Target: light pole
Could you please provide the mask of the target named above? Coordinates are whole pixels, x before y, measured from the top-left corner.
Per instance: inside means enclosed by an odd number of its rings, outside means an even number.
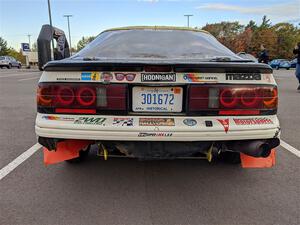
[[[31,44],[30,37],[33,36],[29,34],[26,36],[28,36],[29,44],[29,48],[31,52]]]
[[[52,20],[51,15],[51,11],[50,0],[48,0],[48,10],[49,18],[51,33],[51,37],[52,49],[53,61],[54,59],[54,48],[53,33]]]
[[[72,15],[64,15],[62,16],[67,18],[68,26],[69,40],[70,55],[72,55],[72,51],[71,38],[70,29],[70,25],[69,18],[74,16]]]
[[[190,19],[189,18],[193,16],[192,14],[188,14],[183,16],[187,17],[187,26],[189,29],[189,21]]]

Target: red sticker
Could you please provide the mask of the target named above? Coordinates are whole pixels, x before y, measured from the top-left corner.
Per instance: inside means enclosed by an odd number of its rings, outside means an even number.
[[[223,119],[217,119],[223,126],[226,133],[228,132],[229,128],[229,119],[221,120]]]

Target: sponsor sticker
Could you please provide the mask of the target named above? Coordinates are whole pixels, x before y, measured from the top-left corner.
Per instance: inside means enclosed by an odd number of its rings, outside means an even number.
[[[140,118],[139,121],[139,126],[175,126],[175,123],[174,118]]]
[[[261,79],[261,74],[259,73],[226,73],[226,80],[261,80],[262,78]]]
[[[108,81],[112,80],[113,77],[111,73],[104,72],[102,73],[94,71],[95,72],[82,72],[81,75],[81,80],[86,81]]]
[[[214,76],[206,75],[202,75],[198,73],[187,73],[183,74],[183,79],[189,82],[208,82],[217,83],[218,81],[218,77]]]
[[[222,125],[224,128],[225,133],[227,133],[229,129],[229,119],[217,119]]]
[[[55,116],[42,116],[42,119],[50,120],[63,121],[74,121],[75,119],[76,118],[69,117]]]
[[[133,118],[114,118],[113,121],[113,125],[118,126],[133,126]]]
[[[138,135],[138,137],[170,137],[174,134],[173,133],[169,133],[157,132],[159,133],[153,132],[140,132]]]
[[[60,81],[76,81],[80,80],[80,78],[76,78],[72,77],[74,78],[58,78],[55,80]]]
[[[176,73],[141,73],[141,81],[144,82],[175,82],[176,80]]]
[[[193,119],[185,119],[184,118],[183,123],[188,126],[193,126],[197,125],[197,121]]]
[[[99,118],[95,117],[97,118],[91,117],[80,117],[74,121],[74,124],[78,124],[93,125],[105,125],[106,118],[98,117]]]
[[[266,117],[262,118],[253,118],[233,119],[236,125],[261,125],[270,124],[274,124],[272,120],[268,118],[264,118]]]

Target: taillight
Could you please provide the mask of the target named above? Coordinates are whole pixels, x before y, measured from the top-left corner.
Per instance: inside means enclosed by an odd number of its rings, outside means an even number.
[[[38,88],[37,95],[37,100],[38,108],[39,112],[60,113],[85,114],[95,114],[98,112],[109,111],[113,110],[120,111],[126,111],[127,101],[126,102],[127,88],[127,84],[109,84],[105,85],[101,84],[71,84],[49,83],[40,83]]]
[[[278,96],[277,89],[275,86],[239,85],[238,87],[231,85],[191,85],[189,89],[189,112],[214,112],[220,115],[255,115],[267,113],[271,110],[276,110],[277,108]]]

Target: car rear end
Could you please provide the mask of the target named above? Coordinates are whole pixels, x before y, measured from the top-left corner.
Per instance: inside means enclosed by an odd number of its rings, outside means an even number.
[[[223,62],[223,60],[197,61],[184,62],[180,60],[159,60],[155,61],[129,60],[102,61],[83,58],[76,62],[68,60],[59,62],[50,63],[46,66],[39,83],[37,95],[38,111],[35,128],[41,144],[51,150],[59,142],[65,140],[89,140],[105,146],[112,153],[117,151],[123,155],[145,159],[188,157],[195,156],[200,153],[205,154],[213,149],[217,152],[233,151],[240,152],[256,157],[267,157],[272,149],[279,144],[278,136],[280,132],[279,122],[276,115],[277,111],[278,97],[277,85],[273,77],[271,68],[267,65],[241,61]]]

